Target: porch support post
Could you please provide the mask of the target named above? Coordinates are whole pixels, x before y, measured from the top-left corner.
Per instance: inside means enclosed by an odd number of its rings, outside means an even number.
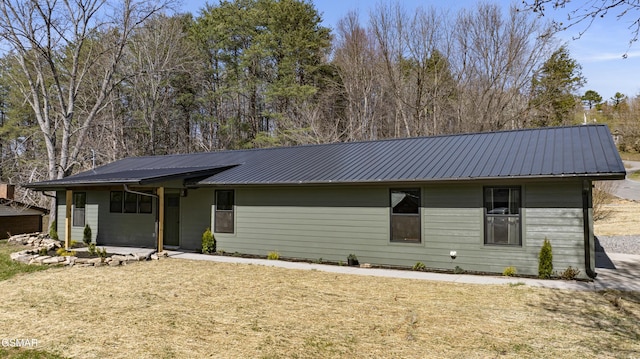
[[[66,207],[65,224],[65,250],[69,250],[70,246],[71,234],[71,230],[72,224],[71,217],[73,201],[73,190],[66,190],[66,202],[65,209]]]
[[[160,187],[157,189],[158,201],[158,228],[157,249],[158,253],[163,251],[164,222],[164,187]]]

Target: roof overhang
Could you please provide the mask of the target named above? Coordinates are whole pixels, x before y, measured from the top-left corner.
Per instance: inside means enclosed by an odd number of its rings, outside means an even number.
[[[97,187],[119,185],[151,185],[164,182],[177,180],[190,181],[206,178],[233,167],[237,166],[237,164],[227,165],[204,167],[166,168],[158,169],[137,169],[124,171],[104,173],[97,173],[85,172],[77,175],[62,179],[25,184],[24,187],[39,191],[50,191],[61,190],[80,187]]]

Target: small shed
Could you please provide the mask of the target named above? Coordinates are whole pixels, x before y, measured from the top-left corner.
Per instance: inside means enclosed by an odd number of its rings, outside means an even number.
[[[13,235],[26,233],[41,232],[43,228],[43,216],[49,212],[45,209],[28,205],[14,200],[14,186],[9,184],[0,184],[0,239],[5,239]]]

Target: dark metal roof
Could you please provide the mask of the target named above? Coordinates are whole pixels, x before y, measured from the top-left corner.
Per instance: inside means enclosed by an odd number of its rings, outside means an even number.
[[[579,126],[546,128],[388,140],[230,151],[181,155],[128,158],[61,180],[36,183],[27,186],[35,188],[42,188],[53,185],[75,185],[97,183],[112,183],[141,182],[150,178],[159,182],[169,174],[182,178],[182,174],[211,170],[213,175],[199,181],[201,185],[357,183],[472,180],[477,179],[578,177],[604,179],[623,179],[625,170],[608,128],[604,125]]]

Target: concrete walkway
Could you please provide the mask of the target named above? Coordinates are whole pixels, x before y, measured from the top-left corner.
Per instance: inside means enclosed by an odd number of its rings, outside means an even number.
[[[192,260],[201,260],[225,263],[235,263],[259,265],[300,270],[315,270],[332,273],[397,278],[425,280],[472,284],[515,285],[525,285],[536,287],[575,290],[600,290],[613,289],[627,291],[640,291],[640,255],[609,253],[602,251],[596,251],[596,279],[590,282],[584,281],[544,280],[530,278],[461,274],[454,274],[373,268],[365,268],[301,262],[296,262],[211,255],[175,250],[166,250],[168,257],[177,259]],[[129,247],[103,246],[108,253],[124,255],[135,254],[139,256],[148,257],[155,253],[155,249]],[[86,248],[79,248],[75,250],[86,250]]]
[[[460,274],[452,274],[373,268],[365,268],[285,261],[209,255],[176,251],[167,251],[169,258],[192,260],[204,260],[225,263],[240,263],[301,270],[316,270],[333,273],[425,280],[472,284],[517,285],[523,284],[527,286],[574,290],[597,290],[614,289],[628,291],[640,291],[640,256],[634,255],[598,253],[606,258],[601,258],[607,268],[597,268],[598,277],[593,282],[554,280],[543,280],[527,278],[514,278],[510,277]]]
[[[609,253],[602,251],[596,251],[596,280],[590,281],[540,280],[541,279],[482,275],[454,274],[373,268],[365,268],[301,262],[296,262],[211,255],[175,250],[167,250],[166,252],[169,258],[188,260],[200,260],[224,263],[236,263],[268,266],[298,270],[315,270],[332,273],[382,277],[412,279],[471,284],[516,285],[524,284],[529,286],[573,290],[600,290],[613,289],[627,291],[640,291],[640,255]],[[101,247],[106,249],[108,253],[121,255],[134,254],[145,257],[150,257],[156,250],[145,248],[106,246]],[[79,248],[75,250],[86,250],[86,248]]]

